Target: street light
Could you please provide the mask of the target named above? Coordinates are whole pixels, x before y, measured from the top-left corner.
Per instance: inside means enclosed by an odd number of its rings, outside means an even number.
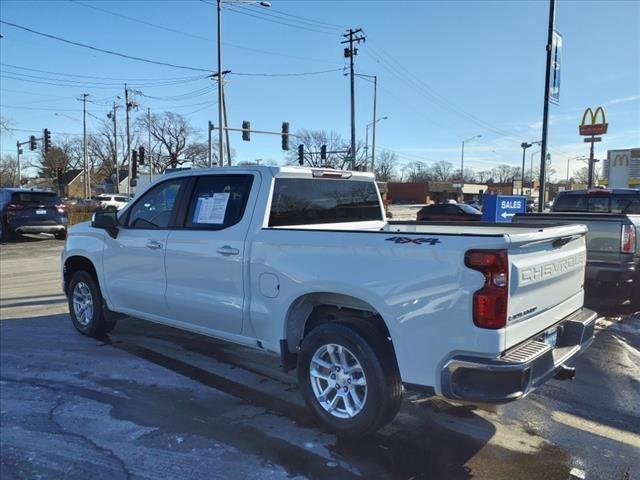
[[[523,142],[521,143],[521,147],[523,150],[522,162],[521,183],[521,189],[520,194],[524,196],[524,192],[525,170],[525,161],[526,149],[527,149],[533,145],[532,143]]]
[[[374,172],[374,165],[375,157],[374,159],[375,151],[375,125],[382,120],[389,119],[385,116],[377,119],[370,123],[366,127],[365,156],[365,166],[366,168],[368,153],[368,137],[369,127],[373,126],[373,133],[374,131],[373,138],[372,150],[371,165],[371,171]]]
[[[223,139],[223,114],[222,71],[222,44],[221,40],[222,36],[221,27],[221,13],[223,0],[217,0],[217,67],[218,89],[218,113],[219,135],[219,162],[220,166],[224,166]],[[245,4],[250,5],[255,4],[267,8],[271,6],[270,2],[253,0],[225,0],[224,3],[233,4]],[[228,161],[230,166],[231,159],[229,157]]]
[[[481,136],[483,135],[479,134],[462,141],[461,162],[461,176],[460,180],[461,190],[461,195],[464,200],[463,194],[464,182],[464,147],[465,143],[467,143],[475,139],[483,137]]]

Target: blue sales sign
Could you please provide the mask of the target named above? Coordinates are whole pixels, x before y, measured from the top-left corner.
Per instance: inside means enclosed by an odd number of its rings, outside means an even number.
[[[482,221],[491,222],[511,222],[516,213],[526,213],[526,205],[527,197],[523,196],[497,195],[483,195],[483,211]]]

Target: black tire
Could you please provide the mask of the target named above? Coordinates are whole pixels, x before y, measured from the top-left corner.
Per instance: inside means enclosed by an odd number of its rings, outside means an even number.
[[[92,274],[83,270],[78,270],[73,275],[68,287],[67,295],[70,314],[73,325],[82,334],[93,337],[99,337],[112,331],[118,321],[115,320],[109,320],[105,317],[105,313],[103,307],[103,301],[99,287],[96,280]],[[88,319],[78,318],[74,306],[74,294],[76,291],[76,286],[81,283],[88,288],[90,294],[92,306],[92,312]],[[84,288],[80,287],[78,288],[84,290]]]
[[[630,297],[630,301],[631,305],[635,312],[640,312],[640,275],[636,277],[631,285]]]
[[[331,322],[322,324],[316,327],[304,338],[298,356],[298,378],[303,397],[310,409],[323,426],[335,434],[351,437],[360,437],[374,432],[393,419],[399,408],[402,398],[402,384],[395,363],[389,355],[388,341],[374,329],[368,328],[366,333],[354,323]],[[316,397],[311,382],[310,367],[313,356],[319,349],[328,344],[335,344],[345,348],[354,355],[362,367],[366,381],[366,397],[361,410],[352,418],[339,418],[328,412]]]
[[[67,236],[67,231],[65,228],[64,230],[57,232],[54,233],[54,237],[58,240],[66,240]]]

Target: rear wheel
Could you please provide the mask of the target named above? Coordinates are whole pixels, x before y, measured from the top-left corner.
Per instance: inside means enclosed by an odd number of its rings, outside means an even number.
[[[79,270],[74,273],[68,287],[68,299],[70,315],[74,326],[79,332],[85,335],[95,337],[108,333],[114,328],[117,322],[106,318],[103,309],[103,300],[96,280],[91,274],[83,270]]]
[[[54,233],[54,237],[59,240],[66,240],[67,236],[67,231],[65,228],[64,230],[57,232]]]
[[[387,340],[375,331],[364,334],[356,325],[333,322],[318,325],[304,339],[298,357],[298,377],[303,396],[308,406],[325,427],[336,434],[348,436],[361,436],[374,432],[393,419],[398,410],[402,397],[402,386],[397,369],[387,354],[388,347],[383,343]]]

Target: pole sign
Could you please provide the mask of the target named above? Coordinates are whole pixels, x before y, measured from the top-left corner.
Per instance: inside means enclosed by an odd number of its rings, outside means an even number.
[[[511,222],[514,216],[518,213],[526,213],[526,203],[527,197],[523,196],[501,195],[483,195],[482,221],[491,222],[497,222],[504,223]]]
[[[562,56],[563,36],[556,30],[554,29],[552,39],[552,52],[551,71],[550,80],[551,78],[550,95],[549,100],[553,103],[559,105],[560,95],[561,64]]]
[[[608,129],[608,124],[606,121],[606,115],[604,109],[600,106],[596,108],[595,113],[590,107],[586,109],[583,115],[581,123],[579,127],[579,134],[583,136],[592,136],[606,134]],[[601,115],[601,121],[598,120]]]

